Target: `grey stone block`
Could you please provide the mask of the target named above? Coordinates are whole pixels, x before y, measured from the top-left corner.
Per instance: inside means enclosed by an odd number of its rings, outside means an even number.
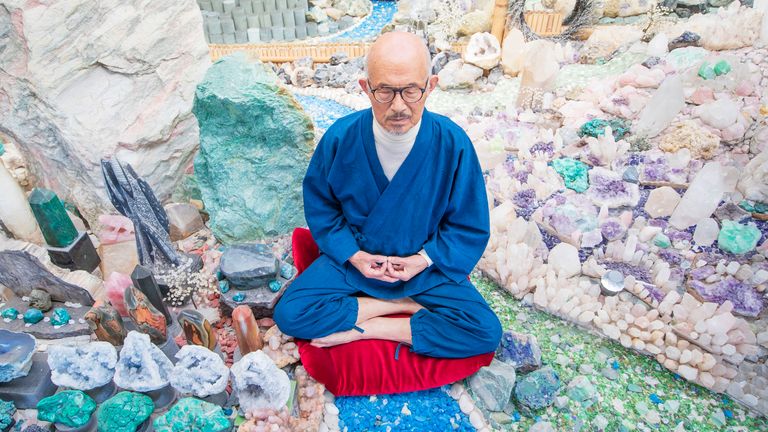
[[[211,34],[209,39],[209,43],[214,44],[222,44],[224,43],[223,38],[224,37],[220,34]]]
[[[253,14],[261,14],[265,12],[265,6],[263,1],[261,0],[253,0],[252,3]]]
[[[261,40],[261,29],[257,28],[249,28],[247,31],[248,39],[249,43],[259,43]]]
[[[233,19],[229,17],[224,17],[226,18],[222,18],[220,22],[221,22],[222,34],[233,34],[235,30],[235,26],[234,21]]]
[[[246,16],[246,12],[244,8],[240,7],[236,7],[232,10],[231,14],[233,18],[236,18],[241,16],[244,17]]]
[[[201,9],[201,10],[208,11],[213,11],[212,1],[200,1],[198,3]]]
[[[247,18],[246,16],[239,16],[234,18],[235,30],[238,31],[246,31],[248,27],[248,23]]]
[[[308,22],[306,26],[307,30],[307,36],[310,37],[316,37],[318,34],[318,24],[315,22]]]
[[[284,25],[282,12],[275,11],[275,12],[270,13],[271,21],[273,27],[281,27]]]
[[[206,27],[210,35],[221,35],[222,33],[222,27],[221,23],[218,19],[214,20],[216,21],[212,20],[206,22]]]
[[[268,29],[272,27],[272,23],[271,16],[272,15],[266,14],[260,16],[260,20],[261,26],[259,27],[263,28]]]
[[[260,26],[260,21],[258,16],[256,15],[249,15],[247,18],[247,22],[249,30],[250,29],[255,28],[259,28]]]
[[[39,353],[33,355],[31,368],[29,372],[25,377],[21,377],[9,382],[0,384],[0,399],[14,402],[17,409],[35,409],[38,402],[44,398],[52,395],[56,392],[57,386],[51,382],[51,371],[47,364],[47,354]]]
[[[223,7],[223,11],[225,14],[229,14],[233,11],[236,6],[235,0],[223,0],[222,3]]]
[[[298,0],[287,0],[286,4],[287,8],[292,9],[296,8],[298,5]]]
[[[232,44],[236,43],[236,41],[234,33],[230,33],[226,34],[226,33],[222,35],[223,39],[223,43],[228,44]]]
[[[298,4],[297,8],[298,7],[306,11],[307,10],[309,9],[308,2],[308,0],[299,0]]]
[[[247,43],[248,41],[247,30],[244,30],[240,31],[240,30],[235,32],[235,35],[236,43],[241,44]]]
[[[306,39],[308,34],[306,25],[296,26],[296,38],[300,40],[302,39]]]
[[[282,12],[283,18],[283,25],[286,27],[293,27],[296,25],[294,17],[294,14],[292,10],[286,10]]]
[[[329,33],[331,34],[335,33],[339,31],[339,24],[336,22],[330,21],[328,24]]]
[[[241,4],[241,6],[247,15],[253,14],[253,4],[251,0],[243,0]]]
[[[89,236],[85,231],[81,231],[73,243],[66,247],[58,247],[46,246],[50,258],[55,265],[72,270],[83,270],[91,273],[98,266],[101,261],[99,256]]]
[[[260,38],[262,42],[267,42],[272,40],[272,35],[271,28],[261,28],[260,31]]]
[[[295,41],[296,37],[295,27],[285,27],[284,30],[284,37],[287,42]]]
[[[302,26],[306,24],[306,13],[304,9],[293,9],[294,21],[295,24],[298,28],[298,26]]]
[[[224,13],[223,4],[223,0],[211,0],[213,11],[220,13]]]
[[[283,41],[284,39],[284,29],[283,27],[273,26],[272,29],[272,39],[276,41]]]
[[[277,10],[276,1],[277,0],[264,0],[265,13],[266,12],[270,13]]]
[[[276,10],[278,10],[282,11],[288,8],[287,4],[287,0],[276,0]]]

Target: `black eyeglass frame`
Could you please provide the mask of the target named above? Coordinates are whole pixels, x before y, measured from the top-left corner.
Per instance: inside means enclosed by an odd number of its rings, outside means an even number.
[[[372,94],[375,100],[379,103],[385,104],[386,103],[391,103],[396,97],[399,94],[402,100],[407,103],[415,103],[420,101],[423,97],[429,85],[429,77],[426,81],[424,87],[411,86],[401,87],[380,86],[379,88],[374,89],[369,80],[366,80],[369,90]],[[418,99],[411,101],[405,98],[402,92],[408,89],[412,89],[414,88],[418,89],[422,92]],[[386,101],[382,101],[376,97],[376,92],[383,89],[385,89],[393,91],[393,95],[391,100]]]

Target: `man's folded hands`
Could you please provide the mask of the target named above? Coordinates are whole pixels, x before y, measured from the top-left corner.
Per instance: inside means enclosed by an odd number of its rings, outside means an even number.
[[[370,254],[363,251],[357,251],[348,261],[367,278],[379,280],[390,283],[400,281],[408,281],[424,270],[428,265],[427,261],[420,255],[416,254],[406,257],[387,256]]]

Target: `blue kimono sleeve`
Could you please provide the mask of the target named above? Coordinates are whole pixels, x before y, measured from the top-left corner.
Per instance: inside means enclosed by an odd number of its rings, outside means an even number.
[[[322,139],[311,160],[303,182],[304,205],[305,217],[310,231],[320,250],[341,266],[360,249],[353,233],[343,214],[340,203],[333,193],[328,180],[328,167],[330,156],[324,154],[325,147]]]
[[[423,247],[437,268],[450,279],[458,283],[467,277],[482,256],[490,236],[489,213],[484,181],[481,168],[476,154],[470,143],[460,156],[451,189],[447,208],[435,232]]]

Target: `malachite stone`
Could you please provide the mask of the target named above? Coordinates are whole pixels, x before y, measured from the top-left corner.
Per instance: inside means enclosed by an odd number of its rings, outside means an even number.
[[[552,161],[552,165],[556,172],[563,178],[566,187],[575,191],[581,193],[587,190],[589,186],[589,181],[588,176],[589,166],[583,162],[570,158],[561,158]]]
[[[715,64],[714,69],[713,67],[714,73],[718,76],[720,76],[726,74],[732,70],[731,66],[730,65],[727,61],[723,60],[721,60]]]
[[[753,202],[745,200],[739,203],[739,206],[745,210],[751,213],[768,213],[768,204],[757,202]]]
[[[9,401],[0,400],[0,430],[7,430],[14,423],[13,417],[16,411],[16,408],[13,402]]]
[[[667,248],[671,247],[671,242],[668,236],[662,233],[660,233],[655,236],[653,240],[654,244],[655,245],[661,248]]]
[[[155,419],[153,424],[156,432],[175,432],[179,431],[196,432],[221,432],[229,430],[231,426],[230,420],[224,413],[221,407],[212,404],[195,398],[183,398],[166,413]]]
[[[23,318],[24,322],[30,324],[35,324],[43,320],[44,317],[42,312],[38,309],[34,308],[30,308],[24,313]]]
[[[220,280],[222,281],[219,281],[219,288],[221,293],[226,293],[230,290],[230,286],[228,282],[229,281],[224,280]]]
[[[154,404],[152,400],[149,396],[138,393],[123,391],[104,402],[99,408],[97,414],[98,432],[135,432],[140,425],[149,418],[154,410]]]
[[[69,312],[64,308],[55,308],[51,316],[50,323],[55,326],[62,326],[68,324],[71,318]]]
[[[19,312],[17,309],[11,307],[4,310],[3,310],[2,314],[2,318],[12,320],[14,320],[18,318]]]
[[[236,293],[233,297],[233,301],[238,302],[238,303],[243,302],[246,298],[246,294],[242,292],[238,292],[240,293]]]
[[[274,292],[278,292],[281,288],[282,287],[282,283],[280,281],[276,280],[273,280],[268,283],[270,291]]]
[[[92,414],[96,408],[96,403],[90,396],[79,390],[65,390],[40,400],[37,405],[38,415],[38,420],[41,420],[60,424],[66,426],[75,428],[83,426],[89,422]]]
[[[605,132],[606,127],[610,126],[612,130],[612,134],[617,141],[629,132],[629,126],[625,120],[619,119],[613,119],[609,120],[601,119],[593,119],[583,124],[578,131],[579,136],[590,136],[596,138],[603,135]]]
[[[714,69],[709,63],[705,62],[700,66],[700,67],[698,71],[698,75],[702,78],[706,80],[714,79],[717,76]]]
[[[78,236],[78,232],[68,215],[61,201],[53,191],[41,188],[35,188],[29,198],[29,203],[47,244],[54,247],[66,247],[72,244]]]
[[[735,254],[744,254],[751,251],[756,247],[757,243],[761,237],[761,233],[755,224],[751,223],[744,225],[734,221],[728,220],[724,220],[718,236],[718,245],[720,249]]]

